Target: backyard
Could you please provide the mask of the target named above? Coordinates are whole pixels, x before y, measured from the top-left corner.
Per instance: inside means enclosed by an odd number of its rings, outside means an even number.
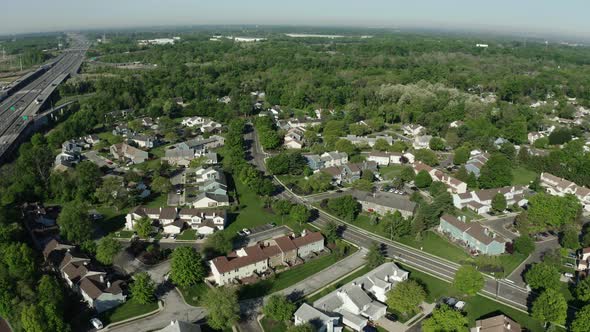
[[[336,263],[344,257],[339,257],[334,254],[329,254],[314,259],[288,270],[279,273],[272,278],[260,281],[253,284],[243,286],[239,292],[240,299],[247,299],[261,297],[279,291],[295,284],[311,276]],[[349,254],[353,254],[356,250],[356,248],[352,247]]]
[[[520,166],[521,167],[517,167],[513,168],[512,173],[513,176],[512,185],[528,185],[537,178],[537,173]]]

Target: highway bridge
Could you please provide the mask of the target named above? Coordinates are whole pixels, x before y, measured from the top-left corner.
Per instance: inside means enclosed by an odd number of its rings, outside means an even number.
[[[70,34],[70,43],[71,47],[65,50],[57,57],[34,72],[28,74],[16,81],[4,90],[4,96],[0,104],[0,163],[5,162],[25,138],[39,128],[39,124],[35,122],[40,120],[39,113],[46,105],[47,101],[58,85],[71,76],[77,73],[82,63],[89,45],[82,35]]]

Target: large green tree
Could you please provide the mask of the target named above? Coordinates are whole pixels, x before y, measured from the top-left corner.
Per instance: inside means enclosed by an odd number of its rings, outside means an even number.
[[[334,198],[329,199],[327,203],[328,209],[337,216],[346,220],[347,221],[354,221],[361,210],[361,205],[355,198],[350,195],[345,195],[345,196]]]
[[[96,259],[103,264],[107,265],[111,265],[113,263],[113,259],[118,252],[122,249],[121,243],[113,237],[108,236],[100,239],[97,244],[96,249]]]
[[[431,317],[424,320],[422,324],[422,331],[427,332],[464,332],[468,331],[467,325],[469,320],[458,311],[452,309],[444,304],[433,310]]]
[[[536,289],[557,289],[560,284],[559,280],[560,276],[559,270],[554,266],[543,262],[533,264],[529,270],[525,273],[524,278],[526,282],[531,288]]]
[[[291,320],[294,313],[296,309],[296,305],[287,299],[284,295],[275,294],[270,296],[263,307],[263,311],[264,315],[276,321],[287,322]]]
[[[572,323],[570,327],[570,332],[590,332],[590,305],[586,305],[580,309],[576,313],[575,318]]]
[[[63,205],[62,210],[57,219],[57,222],[60,228],[60,233],[68,240],[76,244],[80,244],[87,240],[91,239],[93,232],[93,228],[88,211],[88,207],[83,203],[79,201],[74,201]]]
[[[196,284],[202,282],[206,274],[205,266],[200,254],[191,247],[177,247],[172,254],[171,273],[171,279],[176,284],[183,287],[188,287]]]
[[[369,251],[366,255],[365,259],[368,267],[373,268],[375,268],[385,263],[385,258],[383,253],[381,249],[381,245],[379,243],[375,242],[369,247]]]
[[[388,307],[404,314],[411,314],[415,312],[420,304],[426,299],[426,292],[420,284],[413,280],[406,280],[396,285],[392,290],[387,293],[387,303]]]
[[[205,294],[203,302],[209,313],[208,324],[215,329],[227,329],[232,327],[236,323],[239,318],[239,309],[237,293],[235,288],[231,287],[217,287],[208,289],[207,293]]]
[[[573,223],[578,216],[581,209],[581,205],[576,197],[572,195],[567,195],[564,197],[554,196],[544,193],[538,193],[529,198],[528,209],[527,213],[529,226],[532,231],[544,231],[548,229],[560,229],[563,225]]]
[[[154,302],[156,299],[155,294],[156,286],[155,284],[147,272],[143,272],[135,275],[133,283],[131,283],[130,288],[131,295],[134,301],[140,304],[145,304]]]
[[[484,285],[484,278],[482,274],[474,267],[469,265],[464,265],[458,269],[454,277],[453,285],[460,291],[468,295],[474,295],[482,289]]]
[[[536,299],[534,300],[532,308],[532,317],[543,322],[550,322],[564,325],[567,313],[567,303],[563,295],[559,292],[553,289],[547,289]]]
[[[497,188],[510,185],[513,177],[512,172],[512,165],[509,159],[504,154],[496,153],[491,156],[481,169],[479,180],[479,183],[482,188]]]

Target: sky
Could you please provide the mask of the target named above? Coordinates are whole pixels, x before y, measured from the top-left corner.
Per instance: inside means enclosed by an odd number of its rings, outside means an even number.
[[[17,33],[129,27],[154,26],[230,24],[345,26],[410,28],[428,28],[457,29],[538,35],[559,35],[580,37],[590,40],[590,0],[496,0],[492,1],[470,0],[301,0],[292,1],[262,0],[42,0],[2,0],[0,15],[0,35]]]

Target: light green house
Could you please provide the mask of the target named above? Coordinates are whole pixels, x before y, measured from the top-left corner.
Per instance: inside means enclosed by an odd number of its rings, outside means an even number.
[[[453,216],[446,214],[444,214],[440,219],[439,231],[458,241],[462,241],[466,246],[483,254],[492,255],[498,255],[505,252],[505,242],[478,222],[467,222],[460,220]]]

